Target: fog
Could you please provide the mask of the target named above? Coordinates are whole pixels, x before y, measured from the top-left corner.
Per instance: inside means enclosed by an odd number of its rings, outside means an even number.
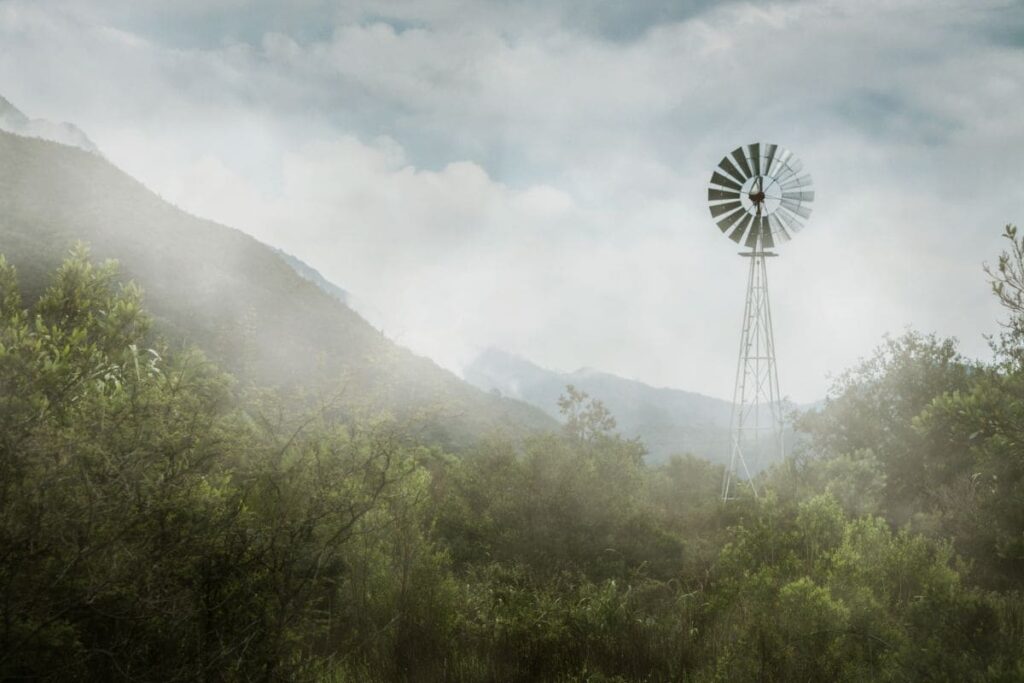
[[[782,393],[799,402],[822,397],[829,377],[870,351],[883,335],[910,327],[959,337],[968,355],[988,356],[984,333],[994,331],[999,313],[980,266],[997,255],[1002,225],[1020,220],[1015,162],[1024,146],[1024,14],[1015,2],[812,2],[643,4],[626,16],[608,4],[396,3],[303,1],[287,7],[237,0],[197,3],[6,0],[0,3],[0,92],[30,115],[73,123],[86,132],[107,158],[183,209],[237,228],[301,258],[351,294],[354,307],[390,338],[456,372],[492,345],[561,371],[586,366],[655,384],[726,397],[731,390],[742,306],[745,266],[706,214],[705,182],[720,157],[738,145],[760,140],[778,143],[798,153],[815,179],[817,198],[809,225],[770,265]]]

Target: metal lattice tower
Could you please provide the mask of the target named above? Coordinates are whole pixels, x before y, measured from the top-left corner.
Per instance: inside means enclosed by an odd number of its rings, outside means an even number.
[[[749,483],[752,478],[751,469],[766,441],[777,447],[780,456],[784,455],[783,419],[774,343],[767,275],[766,259],[777,254],[758,248],[740,255],[749,259],[749,271],[730,427],[730,461],[722,482],[723,501],[733,497],[740,473]],[[756,488],[750,483],[753,493],[757,496]]]
[[[737,149],[722,159],[712,176],[708,192],[711,214],[724,234],[749,249],[739,255],[749,259],[749,271],[732,409],[729,466],[723,478],[721,494],[724,501],[735,497],[738,484],[745,480],[757,496],[752,476],[756,471],[756,458],[768,448],[784,457],[784,424],[778,378],[766,265],[767,259],[777,256],[772,250],[777,242],[787,241],[803,227],[803,220],[810,216],[809,202],[814,198],[809,175],[801,173],[802,165],[789,151],[772,144],[755,143]]]

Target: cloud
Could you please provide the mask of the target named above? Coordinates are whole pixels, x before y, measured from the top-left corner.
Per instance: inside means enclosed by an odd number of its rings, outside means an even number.
[[[710,169],[731,147],[763,138],[796,150],[814,174],[819,198],[809,228],[770,266],[782,389],[800,401],[818,398],[826,376],[868,352],[884,332],[910,325],[962,337],[967,351],[981,354],[997,313],[979,266],[995,256],[1001,224],[1019,219],[1012,164],[1024,147],[1024,54],[1012,28],[1022,23],[1010,6],[995,2],[645,3],[624,15],[615,3],[600,3],[586,16],[578,3],[394,2],[339,3],[305,0],[283,15],[277,3],[139,3],[6,0],[0,4],[0,91],[30,115],[71,121],[83,127],[113,161],[189,211],[229,223],[300,256],[349,291],[370,319],[400,341],[456,369],[478,349],[494,343],[556,368],[595,367],[656,383],[726,396],[731,385],[746,270],[705,214],[704,190]]]

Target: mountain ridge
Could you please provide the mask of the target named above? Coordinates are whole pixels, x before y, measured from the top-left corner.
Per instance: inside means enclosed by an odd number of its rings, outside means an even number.
[[[625,436],[641,438],[647,448],[651,462],[660,462],[674,454],[691,453],[714,462],[725,462],[729,453],[729,429],[732,406],[730,402],[701,394],[667,387],[657,387],[590,368],[581,368],[568,374],[546,369],[522,357],[492,347],[485,350],[463,370],[464,379],[480,388],[525,401],[558,418],[558,398],[570,383],[603,403],[616,419],[618,427]]]
[[[4,97],[0,95],[0,130],[26,137],[32,137],[46,140],[78,148],[93,154],[101,155],[100,150],[90,138],[79,128],[73,124],[66,122],[54,122],[43,119],[31,119]]]
[[[281,249],[273,247],[280,257],[300,276],[343,304],[351,308],[351,294],[346,290],[325,278],[319,271],[295,256]]]

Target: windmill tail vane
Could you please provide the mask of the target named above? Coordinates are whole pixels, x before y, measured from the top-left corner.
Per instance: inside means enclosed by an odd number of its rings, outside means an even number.
[[[767,259],[779,255],[772,251],[778,244],[789,240],[803,228],[811,212],[809,204],[815,199],[810,175],[804,172],[802,163],[789,151],[774,144],[754,143],[737,148],[722,159],[712,174],[708,188],[708,200],[711,217],[724,235],[746,248],[740,255],[749,259],[747,285],[732,406],[729,463],[722,481],[722,499],[727,501],[736,497],[740,486],[746,485],[756,498],[758,494],[753,478],[757,470],[757,458],[768,452],[781,459],[785,456],[784,426],[767,276]]]

